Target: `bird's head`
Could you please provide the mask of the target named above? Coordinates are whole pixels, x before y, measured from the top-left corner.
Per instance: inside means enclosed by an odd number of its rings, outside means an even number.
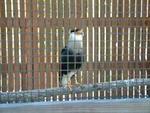
[[[83,37],[84,34],[82,29],[80,29],[76,28],[78,29],[73,29],[71,30],[71,34],[82,35]]]
[[[84,35],[84,33],[82,29],[72,29],[70,32],[70,38],[78,39],[82,39]]]
[[[67,45],[69,48],[73,48],[76,52],[80,52],[79,51],[81,52],[83,47],[83,38],[84,34],[82,29],[72,29],[70,33],[70,34]]]

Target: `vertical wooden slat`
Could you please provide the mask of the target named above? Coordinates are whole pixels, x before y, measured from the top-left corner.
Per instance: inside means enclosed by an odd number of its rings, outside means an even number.
[[[78,20],[75,21],[75,20],[73,20],[74,18],[77,18],[77,13],[78,13],[78,16],[79,16],[79,11],[77,11],[77,6],[76,5],[80,4],[76,0],[71,0],[70,2],[68,1],[68,10],[65,13],[68,13],[66,14],[67,17],[67,14],[68,14],[69,19],[72,19],[69,22],[68,26],[70,28],[70,30],[75,28],[75,27],[78,28],[79,26],[76,25],[78,24]],[[72,80],[72,84],[74,82],[74,80]],[[67,5],[67,3],[65,5]],[[69,11],[71,11],[69,12]],[[76,2],[75,2],[76,1]],[[75,4],[76,3],[76,4]],[[79,18],[79,17],[78,17]]]
[[[72,0],[70,1],[70,18],[75,18],[75,0]],[[67,13],[65,15],[66,18],[68,16],[69,17],[69,13],[67,11],[69,11],[69,7],[68,6],[69,6],[69,4],[68,4],[69,2],[63,1],[66,2],[64,5],[65,8],[64,13]],[[68,6],[67,5],[68,5]],[[68,9],[67,9],[68,8]],[[74,27],[74,26],[73,26]]]
[[[19,70],[20,72],[20,67],[19,62],[20,64],[19,59],[19,57],[21,57],[19,53],[19,47],[20,49],[19,45],[20,47],[19,42],[19,21],[18,17],[19,19],[18,12],[18,1],[13,1],[13,5],[14,15],[15,20],[13,21],[14,29],[14,47],[15,51],[14,56],[15,54],[14,58],[15,56],[15,62],[14,71],[18,71],[14,73],[15,75],[15,91],[16,91],[20,90],[21,86],[20,81],[21,77],[20,79],[20,74]]]
[[[88,84],[95,82],[93,80],[93,64],[92,66],[93,60],[93,52],[92,47],[93,49],[93,42],[94,44],[92,37],[93,39],[92,33],[93,35],[92,26],[88,26],[88,47],[89,45],[88,50],[88,56],[89,54],[88,59],[89,64],[88,67]],[[92,17],[93,15],[93,11],[92,2],[93,4],[92,0],[89,0],[88,3],[88,14],[89,18],[93,18]],[[90,99],[94,96],[92,96],[92,92],[89,92],[88,95],[88,99]],[[89,19],[88,24],[91,25],[91,23],[90,19]]]
[[[77,14],[77,18],[81,18],[82,11],[81,13],[82,9],[81,11],[81,0],[76,0],[76,7],[77,11],[76,9]]]
[[[12,39],[12,20],[10,19],[11,20],[7,21],[7,27],[8,25],[7,29],[8,43],[7,41],[8,45],[8,64],[9,62],[8,68],[9,72],[8,73],[8,83],[9,87],[8,85],[8,91],[13,91],[14,87],[14,79],[13,75],[14,77],[13,72],[13,64],[12,66],[13,62],[13,59],[12,50],[13,52],[12,47],[12,42],[13,44]],[[11,18],[11,12],[12,12],[11,7],[11,1],[7,1],[7,17],[10,18]]]
[[[150,77],[150,27],[148,27],[148,42],[147,42],[148,44],[147,48],[148,46],[147,55],[147,60],[149,63],[147,65],[147,75],[149,79]],[[149,0],[148,5],[147,3],[148,6],[148,10],[149,8],[148,13],[148,18],[150,18],[150,0]],[[147,88],[147,94],[149,98],[150,96],[150,85],[148,85]]]
[[[83,25],[86,26],[85,28],[84,26],[83,32],[84,32],[83,45],[84,53],[83,51],[84,55],[84,60],[83,64],[84,64],[82,67],[83,71],[82,82],[82,84],[87,84],[88,83],[87,79],[88,81],[87,68],[87,53],[86,55],[87,51],[87,42],[86,44],[87,41],[87,23],[86,23]],[[82,5],[83,9],[83,13],[82,11],[83,15],[83,18],[87,18],[87,13],[86,15],[87,11],[87,0],[83,0],[83,7]],[[87,97],[87,93],[82,93],[82,99],[86,99]]]
[[[6,92],[7,90],[7,71],[6,73],[7,69],[6,62],[7,64],[6,57],[6,26],[5,28],[6,24],[5,18],[4,20],[5,16],[5,4],[4,0],[2,0],[0,4],[0,18],[3,18],[0,22],[0,25],[4,27],[1,27],[1,41],[2,55],[2,65],[4,66],[1,67],[2,75],[2,92]]]
[[[26,67],[27,67],[26,63],[25,52],[25,47],[26,49],[25,44],[25,34],[26,36],[25,31],[25,24],[26,26],[25,19],[25,8],[24,4],[25,4],[24,0],[20,0],[20,19],[21,17],[20,24],[19,24],[21,31],[20,29],[21,35],[21,39],[20,37],[21,41],[21,64],[22,62],[21,67],[21,80],[22,78],[21,82],[22,86],[21,84],[21,89],[24,89],[22,90],[26,89],[27,84],[26,81],[26,70],[27,72]]]
[[[75,18],[75,14],[76,16],[75,12],[75,8],[76,8],[75,4],[75,0],[71,0],[70,3],[70,5],[68,1],[68,6],[69,6],[68,9],[68,11],[70,10],[70,14],[69,15],[70,18],[68,19],[71,19],[68,27],[70,27],[70,30],[76,28],[74,27],[78,27],[75,25],[76,23],[77,22],[72,19]],[[75,75],[74,79],[71,79],[71,83],[72,85],[75,84],[75,79],[77,79],[77,77],[78,73],[76,74]],[[74,100],[76,99],[76,95],[78,94],[71,94],[71,99]],[[65,13],[69,13],[69,12],[67,12]],[[67,38],[69,35],[68,33],[68,35]],[[66,3],[65,5],[67,5]]]
[[[150,78],[150,26],[148,29],[148,43],[147,41],[148,45],[147,48],[148,46],[147,55],[147,60],[148,62],[146,67],[147,69],[147,78]],[[147,88],[147,94],[149,98],[150,96],[150,85],[148,85]],[[150,14],[149,17],[150,19]],[[150,4],[149,3],[149,5],[150,5]]]
[[[129,59],[130,57],[130,62],[132,62],[134,59],[133,60],[134,46],[134,26],[133,28],[132,24],[131,22],[129,27],[130,29],[130,55]],[[130,3],[132,4],[130,4],[131,8],[130,12],[131,10],[130,14],[131,12],[131,18],[130,16],[131,19],[134,18],[134,13],[135,7],[134,3],[135,5],[135,0],[131,0],[131,2]],[[129,70],[129,79],[133,79],[133,75],[134,75],[133,71],[134,69],[133,68]],[[133,96],[133,87],[129,87],[129,98],[132,98]],[[133,67],[132,64],[133,63],[130,63],[130,66]]]
[[[51,42],[50,37],[51,39],[50,25],[48,24],[50,24],[49,20],[46,20],[46,25],[50,27],[47,27],[46,30],[46,54],[47,58],[46,61],[48,64],[46,66],[47,82],[47,88],[51,88],[52,86],[51,82],[52,84],[51,66],[50,64],[51,60],[50,62],[51,58],[51,48],[50,50],[51,45],[50,44]],[[50,18],[50,7],[51,9],[50,5],[50,1],[48,0],[46,0],[46,18]]]
[[[122,68],[121,70],[122,66],[121,64],[122,60],[122,27],[123,27],[121,18],[123,17],[123,1],[121,0],[119,0],[118,5],[119,9],[118,7],[119,12],[118,10],[119,15],[118,28],[118,75],[117,80],[122,80]],[[117,93],[118,98],[121,98],[121,88],[118,88]]]
[[[38,67],[39,59],[38,44],[38,34],[37,36],[38,32],[36,25],[37,26],[38,25],[37,14],[37,0],[34,0],[34,3],[32,4],[33,12],[33,17],[32,21],[33,25],[33,29],[32,27],[33,32],[32,36],[33,40],[32,45],[33,43],[33,48],[34,48],[32,52],[33,58],[33,72],[34,70],[33,75],[33,80],[34,78],[33,83],[33,88],[35,89],[39,89],[40,88],[39,77],[39,65]]]
[[[54,20],[54,22],[52,26],[52,75],[53,81],[52,85],[53,87],[57,87],[57,71],[56,73],[57,67],[56,68],[57,57],[56,59],[57,55],[56,57],[57,51],[56,53],[57,49],[56,51],[57,47],[57,42],[56,38],[57,40],[56,35],[56,28],[55,23],[58,22]],[[52,1],[52,18],[55,19],[56,19],[56,0],[54,1]],[[54,102],[57,98],[56,94],[54,97],[53,95],[53,97]]]
[[[46,64],[47,62],[46,67],[46,77],[47,81],[46,79],[47,87],[48,88],[52,88],[52,74],[51,70],[52,72],[51,63],[51,57],[52,59],[51,52],[51,31],[49,19],[46,20],[46,24],[48,27],[46,29]],[[44,1],[46,2],[46,18],[50,18],[50,7],[51,9],[50,5],[51,5],[49,0]],[[50,101],[50,97],[48,95],[47,101]]]
[[[69,23],[67,19],[70,17],[69,16],[69,1],[66,1],[64,0],[64,18],[66,18],[66,20],[63,21],[64,27],[65,25],[64,29],[64,33],[65,45],[66,45],[69,35],[69,27],[71,27],[67,25],[70,25],[67,23]],[[76,7],[74,5],[76,4],[70,4],[71,15],[71,17],[74,16],[75,13],[71,11],[75,11],[71,9],[72,8]],[[69,95],[65,95],[65,100],[69,100]],[[72,0],[70,3],[74,3],[74,0]]]
[[[56,48],[57,50],[56,43],[57,45],[56,40],[57,42],[56,37],[56,31],[55,22],[57,21],[54,21],[52,28],[52,55],[53,59],[52,57],[53,61],[52,59],[53,63],[53,64],[57,63],[56,62]],[[54,65],[53,66],[53,71],[52,69],[53,73],[53,87],[56,87],[56,78],[57,80],[56,73],[56,69],[58,69],[54,66],[56,65]],[[54,20],[56,17],[56,1],[53,1],[52,4],[52,16]]]
[[[32,48],[31,50],[32,46],[32,26],[31,28],[32,24],[32,18],[31,20],[32,14],[32,10],[31,12],[32,8],[31,10],[32,6],[31,8],[32,2],[32,0],[28,0],[27,2],[26,0],[26,22],[25,20],[26,30],[25,28],[26,35],[24,41],[25,39],[25,57],[26,55],[25,59],[27,64],[27,69],[26,67],[27,71],[25,80],[23,77],[23,81],[24,81],[27,83],[25,83],[26,85],[24,89],[26,90],[26,89],[30,90],[28,89],[32,89],[33,85],[32,84],[32,79],[33,81],[32,76],[32,70],[33,72],[32,67]],[[24,82],[23,83],[24,86]]]
[[[100,49],[100,53],[101,57],[100,55],[100,61],[103,63],[99,64],[103,66],[101,66],[102,68],[100,72],[100,82],[104,82],[104,27],[105,23],[102,23],[102,26],[100,28],[100,32],[101,32],[100,37],[101,43],[100,41],[101,45],[100,43],[101,46]],[[104,4],[104,0],[101,0],[100,3],[101,7],[100,5],[100,16],[103,20],[104,18],[104,8],[105,10]],[[100,92],[100,99],[104,99],[104,91],[103,88]]]
[[[63,29],[64,28],[60,27],[58,29],[58,41],[59,41],[58,45],[59,43],[58,48],[58,55],[60,56],[61,53],[61,49],[64,47],[63,42],[64,41],[63,38]],[[58,2],[58,18],[62,19],[63,17],[63,8],[62,1],[60,2]],[[59,95],[59,101],[62,101],[63,99],[63,95]],[[59,58],[59,71],[60,73],[60,68],[61,62],[60,61],[60,57]],[[62,21],[60,20],[58,20],[58,23],[62,24]],[[60,82],[58,82],[58,87],[60,84]]]
[[[110,66],[109,62],[110,64],[110,56],[111,58],[110,53],[111,50],[110,45],[110,40],[111,42],[110,37],[110,26],[106,26],[106,43],[105,41],[106,45],[106,62],[108,66],[109,70],[108,68],[106,71],[106,81],[109,82],[110,82],[110,67],[109,69]],[[107,14],[106,12],[106,17],[109,21],[110,19],[110,0],[107,0],[106,5],[107,3],[107,12],[106,10]],[[110,89],[106,91],[106,98],[110,98]],[[110,22],[109,23],[110,25]]]
[[[94,24],[95,28],[94,26],[94,32],[93,30],[94,34],[94,41],[93,39],[94,43],[93,41],[94,45],[94,49],[93,47],[94,51],[94,65],[95,63],[94,67],[95,71],[94,69],[94,83],[97,83],[98,81],[98,50],[99,52],[98,47],[98,41],[99,43],[98,38],[98,28],[97,24],[99,23],[95,22]],[[96,19],[100,18],[98,16],[98,7],[99,3],[98,5],[98,0],[96,0],[95,2],[94,0],[94,4],[95,8],[94,6],[94,11],[95,15],[94,13],[94,18],[98,18]],[[97,99],[98,97],[98,91],[95,91],[94,94],[94,98]]]
[[[82,15],[81,8],[81,0],[76,0],[76,7],[75,5],[76,9],[76,15],[77,19],[80,18],[81,18],[81,13]],[[76,78],[79,83],[81,83],[81,78],[82,78],[81,74],[81,70],[77,72],[77,78]],[[82,23],[79,23],[77,20],[75,23],[75,27],[83,29],[82,28]],[[81,93],[80,93],[78,94],[77,95],[77,99],[79,99],[80,101],[81,97]]]
[[[148,67],[145,67],[144,62],[146,62],[146,54],[145,53],[147,48],[146,47],[146,26],[142,26],[142,30],[143,28],[142,33],[142,47],[141,45],[142,49],[141,52],[142,58],[141,56],[142,60],[143,64],[142,62],[142,69],[143,67],[142,72],[142,76],[140,77],[145,78],[147,78],[146,73],[147,75],[147,71],[146,68]],[[143,7],[142,14],[143,12],[142,17],[143,15],[142,19],[143,17],[143,23],[142,21],[143,25],[145,25],[146,15],[147,6],[146,8],[147,4],[146,6],[147,2],[148,1],[144,0],[142,6],[143,4]],[[145,86],[140,87],[143,89],[141,93],[142,97],[145,97],[146,95],[145,91],[146,93],[145,89],[146,90]]]
[[[39,37],[40,41],[40,87],[41,89],[45,88],[45,72],[44,74],[45,70],[45,64],[44,60],[45,58],[44,54],[45,48],[44,43],[45,39],[44,34],[44,2],[45,1],[41,0],[39,2],[39,12],[40,10],[39,16],[40,22],[39,20],[40,30],[40,39]]]
[[[137,21],[135,27],[136,30],[135,35],[136,35],[135,38],[135,61],[140,61],[139,57],[140,53],[139,55],[140,43],[140,29],[139,24]],[[136,69],[135,70],[135,78],[140,78],[140,70],[139,69],[140,67],[138,63],[136,63],[135,66],[135,68],[138,68]],[[141,0],[137,0],[137,9],[136,7],[137,10],[136,15],[137,13],[137,18],[140,18],[140,13],[141,7],[140,3],[141,5]],[[139,98],[140,94],[140,89],[138,85],[136,88],[135,86],[135,98]]]
[[[141,78],[146,78],[146,71],[144,62],[146,62],[145,57],[145,52],[146,46],[145,48],[146,44],[146,27],[144,27],[146,26],[142,27],[142,31],[141,34],[142,32],[141,45],[141,60],[142,64],[141,67],[142,65],[141,70]],[[144,99],[145,95],[145,87],[143,86],[141,86],[142,91],[141,92],[141,97],[143,97]]]
[[[125,21],[124,26],[125,24],[124,29],[124,41],[123,48],[124,46],[123,50],[124,48],[123,60],[124,64],[123,69],[123,80],[127,80],[128,78],[128,41],[129,43],[128,36],[128,30],[127,21]],[[129,1],[125,0],[124,3],[124,17],[125,19],[128,17],[129,9],[128,11],[129,7]],[[123,90],[123,98],[127,98],[127,87],[124,87]]]
[[[112,61],[116,63],[114,63],[115,65],[113,65],[111,66],[112,70],[112,81],[115,81],[117,79],[116,76],[116,71],[115,67],[118,67],[116,66],[118,64],[116,64],[117,60],[116,62],[116,54],[117,56],[116,51],[117,48],[116,47],[117,42],[116,39],[117,41],[116,36],[116,24],[117,26],[116,21],[116,3],[117,4],[116,0],[113,0],[112,3],[113,4],[112,11],[112,19],[115,20],[115,21],[112,22],[112,25],[114,25],[112,28]],[[112,98],[116,98],[116,89],[112,89]]]

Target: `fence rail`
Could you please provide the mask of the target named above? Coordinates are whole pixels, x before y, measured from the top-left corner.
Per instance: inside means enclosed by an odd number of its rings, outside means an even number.
[[[77,27],[82,28],[85,34],[83,42],[85,59],[82,68],[77,73],[77,79],[82,84],[91,84],[105,82],[110,82],[118,80],[142,79],[146,79],[150,78],[150,4],[150,0],[1,0],[0,3],[0,92],[6,92],[30,90],[36,89],[55,88],[59,86],[58,75],[59,77],[59,57],[61,49],[64,47],[68,37],[70,29]],[[115,98],[128,95],[130,97],[142,95],[150,95],[150,85],[141,85],[137,86],[125,87],[114,89],[77,94],[78,97],[87,96],[92,97],[92,95],[98,95],[102,97],[106,96]],[[70,96],[74,97],[75,93]],[[73,79],[71,83],[75,83]],[[69,98],[69,95],[65,96]]]

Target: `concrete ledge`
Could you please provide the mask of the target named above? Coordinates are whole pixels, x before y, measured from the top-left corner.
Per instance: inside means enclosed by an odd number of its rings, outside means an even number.
[[[90,92],[100,90],[104,90],[116,88],[126,87],[141,86],[146,85],[150,85],[150,79],[131,79],[129,80],[120,80],[108,82],[104,82],[92,84],[85,84],[78,86],[73,86],[73,88],[72,89],[64,88],[51,88],[47,89],[31,90],[24,91],[18,92],[4,92],[0,93],[0,103],[5,103],[9,102],[10,103],[14,102],[18,103],[29,102],[33,102],[44,101],[45,96],[46,97],[49,98],[53,96],[60,95],[70,94],[79,93]]]

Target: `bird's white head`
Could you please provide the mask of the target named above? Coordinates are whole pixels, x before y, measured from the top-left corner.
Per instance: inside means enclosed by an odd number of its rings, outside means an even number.
[[[80,40],[83,38],[84,34],[83,30],[81,29],[72,29],[70,33],[70,35],[69,39]]]
[[[68,44],[67,44],[69,48],[73,48],[77,50],[80,49],[82,49],[83,45],[83,39],[84,33],[82,29],[72,29],[70,33],[69,39],[68,40]]]

